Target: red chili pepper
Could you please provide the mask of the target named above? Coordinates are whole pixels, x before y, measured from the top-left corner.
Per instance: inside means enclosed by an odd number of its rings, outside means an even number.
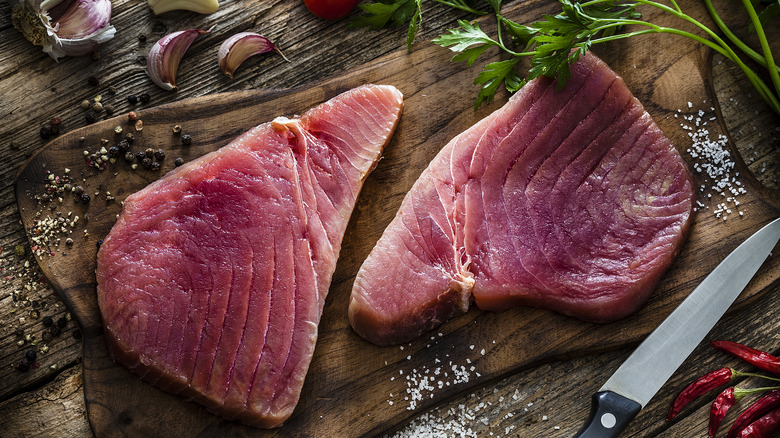
[[[727,383],[731,380],[733,373],[731,368],[726,367],[708,373],[694,381],[681,391],[674,401],[667,416],[667,422],[672,419],[686,406],[697,397]]]
[[[718,396],[713,403],[710,410],[709,433],[710,438],[714,437],[722,420],[726,416],[727,412],[737,401],[734,394],[734,387],[729,387],[718,395]]]
[[[730,429],[728,434],[728,438],[736,438],[740,431],[773,409],[780,407],[780,390],[775,390],[767,393],[739,416]]]
[[[763,351],[757,350],[735,342],[727,341],[712,341],[711,346],[717,349],[733,355],[757,367],[776,374],[780,374],[780,358],[774,356]]]
[[[771,411],[755,421],[742,430],[738,436],[740,438],[771,438],[776,432],[780,431],[780,408],[776,408],[772,411]]]

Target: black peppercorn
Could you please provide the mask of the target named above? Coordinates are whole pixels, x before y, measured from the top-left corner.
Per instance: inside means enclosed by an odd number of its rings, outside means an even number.
[[[124,158],[125,161],[130,162],[134,161],[135,157],[133,153],[129,151],[125,153]]]
[[[158,149],[158,150],[154,152],[154,157],[159,160],[163,160],[164,159],[166,155],[164,150],[160,149]]]
[[[130,147],[130,145],[128,141],[126,140],[121,140],[118,144],[117,142],[117,147],[122,151],[127,151]]]
[[[84,193],[84,190],[82,186],[78,185],[73,190],[74,194],[79,196]]]
[[[104,105],[103,109],[105,110],[106,114],[110,116],[114,114],[114,107],[111,105]]]
[[[152,161],[151,159],[147,157],[142,159],[141,163],[144,168],[151,168]]]
[[[152,161],[151,164],[151,170],[155,171],[160,170],[161,166],[161,164],[157,161]]]
[[[50,138],[52,136],[52,132],[50,127],[44,126],[45,127],[41,127],[39,132],[41,137],[41,138],[46,139]]]
[[[36,350],[30,349],[32,350],[28,350],[25,354],[25,359],[30,363],[34,363],[37,357],[37,353]]]
[[[143,151],[137,151],[135,155],[136,155],[136,158],[138,161],[142,161],[146,156],[145,152]]]
[[[143,103],[148,103],[150,100],[150,96],[148,93],[144,93],[140,95],[140,101]]]
[[[150,148],[147,148],[145,151],[145,156],[148,158],[154,158],[154,153],[155,153],[154,149]]]
[[[80,198],[82,202],[87,203],[89,203],[91,199],[89,194],[85,193],[83,193]]]
[[[133,134],[129,132],[127,133],[126,134],[125,139],[131,144],[135,141],[134,134]]]
[[[131,95],[127,97],[127,100],[129,104],[134,105],[138,103],[138,99],[135,95]]]
[[[109,157],[115,157],[119,156],[120,151],[119,147],[115,146],[113,146],[108,149],[108,153]]]
[[[59,326],[55,325],[49,328],[49,333],[52,337],[56,337],[60,335],[61,333],[61,329]]]
[[[97,239],[96,245],[97,249],[100,249],[101,245],[102,245],[103,241],[104,240],[100,239],[98,241]]]
[[[53,319],[49,316],[45,316],[44,318],[43,316],[42,322],[44,326],[49,327],[53,325]]]
[[[88,84],[92,86],[97,86],[99,85],[99,81],[96,77],[92,76],[90,76],[87,80]]]
[[[140,35],[139,34],[138,39],[139,43],[143,44],[146,43],[147,39],[146,35],[142,35],[144,34]]]
[[[95,122],[96,120],[95,116],[91,113],[87,113],[89,114],[86,114],[85,119],[87,124],[91,124]]]
[[[177,157],[174,161],[174,165],[178,167],[184,164],[184,160],[180,157]]]
[[[184,134],[183,136],[182,134],[181,140],[184,145],[190,145],[192,142],[192,138],[190,135],[186,134]]]
[[[67,324],[67,319],[63,316],[57,320],[57,324],[60,328],[64,328]]]
[[[20,337],[23,337],[25,333],[24,334],[24,330],[20,327],[15,330],[15,334]]]
[[[16,369],[21,372],[27,372],[30,368],[30,363],[26,361],[22,361],[17,364],[16,365]]]

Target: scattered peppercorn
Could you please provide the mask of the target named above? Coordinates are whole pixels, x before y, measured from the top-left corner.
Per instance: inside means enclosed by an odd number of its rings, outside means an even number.
[[[93,99],[94,102],[102,102],[102,95],[98,95],[100,94],[96,95]]]
[[[80,105],[82,109],[87,110],[91,107],[91,103],[87,100],[83,100]]]
[[[103,241],[104,240],[100,239],[98,241],[97,239],[96,245],[99,250],[101,245],[102,245]]]
[[[85,193],[84,192],[81,196],[81,201],[85,203],[89,203],[91,199],[89,194]]]
[[[63,316],[57,320],[57,326],[61,327],[59,328],[64,328],[67,324],[67,319]]]
[[[180,134],[182,130],[182,129],[181,125],[175,125],[172,129],[173,134],[176,135]]]
[[[109,116],[113,115],[115,110],[113,106],[111,105],[104,105],[104,109],[108,116],[109,114]]]
[[[117,146],[113,146],[108,149],[108,156],[111,157],[118,157],[120,152],[120,148]]]
[[[23,372],[27,372],[30,368],[30,364],[26,361],[21,361],[15,366],[18,371]]]
[[[130,162],[134,161],[135,157],[133,153],[129,151],[125,153],[124,158],[125,161]]]
[[[75,195],[79,196],[84,193],[84,190],[82,186],[78,185],[74,187],[73,191]]]
[[[151,148],[147,148],[145,151],[145,156],[149,158],[154,158],[154,153],[155,153],[154,149]]]
[[[91,124],[95,122],[96,120],[95,116],[93,114],[89,113],[85,116],[85,119],[87,124]]]
[[[125,138],[131,145],[134,142],[135,138],[133,133],[129,132],[127,132]]]
[[[59,326],[55,325],[49,328],[49,332],[52,337],[56,337],[60,335],[61,333],[61,329]]]
[[[143,121],[141,120],[137,120],[135,123],[135,130],[138,131],[142,131],[143,129]]]
[[[137,160],[140,161],[142,161],[146,156],[145,152],[143,151],[137,151],[135,155]]]
[[[131,95],[127,97],[127,100],[129,104],[134,105],[138,103],[138,99],[135,95]]]
[[[111,94],[116,94],[117,90],[115,86],[109,86],[108,88],[108,92]]]
[[[114,131],[116,135],[120,135],[123,131],[122,127],[120,126],[116,126],[114,129]]]
[[[72,247],[74,243],[73,239],[69,237],[67,238],[66,238],[65,242],[68,247]]]
[[[53,319],[49,316],[45,316],[44,318],[43,316],[42,322],[45,327],[49,327],[53,325]]]
[[[40,316],[40,312],[36,309],[34,309],[30,311],[30,317],[34,319],[38,319]]]
[[[45,126],[43,127],[41,127],[39,132],[41,137],[41,138],[46,139],[50,138],[52,135],[51,129],[49,127]]]
[[[140,101],[143,103],[148,103],[150,100],[150,96],[148,93],[144,93],[140,95]]]
[[[29,350],[25,353],[25,359],[30,363],[34,363],[37,357],[37,353],[36,350],[33,349]]]
[[[177,167],[182,165],[184,164],[184,160],[180,157],[177,157],[174,161],[174,165]]]
[[[130,146],[129,142],[125,139],[124,139],[117,143],[117,148],[121,151],[127,151],[130,147]]]
[[[100,112],[103,110],[103,106],[101,102],[96,102],[92,105],[92,109],[96,112]]]
[[[188,134],[184,134],[183,136],[182,134],[181,140],[184,145],[190,145],[192,142],[192,137]]]
[[[156,158],[158,160],[162,160],[164,159],[166,155],[164,150],[160,149],[158,149],[158,150],[154,152],[154,158]]]
[[[23,337],[25,333],[24,334],[24,330],[20,327],[15,330],[15,334],[20,337]]]
[[[138,115],[134,111],[130,111],[127,115],[128,120],[132,122],[136,121],[138,119]],[[135,98],[135,96],[130,96],[133,98]],[[130,98],[127,99],[130,100]]]
[[[152,160],[149,158],[143,158],[141,162],[141,163],[143,167],[148,169],[151,168]]]
[[[99,81],[96,77],[92,76],[90,76],[87,81],[89,85],[93,86],[97,86],[99,85]]]
[[[157,161],[152,161],[150,166],[151,170],[156,171],[160,170],[161,166],[161,164]]]
[[[49,123],[52,126],[56,126],[61,124],[61,120],[59,118],[55,117],[51,119]]]
[[[147,39],[146,35],[144,35],[142,34],[138,36],[138,39],[139,43],[143,44],[146,43]]]

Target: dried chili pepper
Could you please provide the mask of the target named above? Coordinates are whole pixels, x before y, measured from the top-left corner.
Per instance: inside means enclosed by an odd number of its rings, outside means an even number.
[[[721,422],[726,415],[728,410],[738,401],[734,394],[735,388],[733,387],[729,387],[718,395],[718,396],[711,405],[710,412],[709,428],[708,429],[710,438],[714,437],[718,429]]]
[[[697,397],[714,389],[731,381],[734,371],[730,368],[726,367],[710,372],[699,378],[683,389],[674,401],[670,410],[667,416],[667,422],[672,419],[686,406]]]
[[[780,390],[773,390],[765,395],[754,403],[751,407],[746,410],[739,416],[730,429],[728,433],[728,438],[736,438],[739,432],[743,429],[765,414],[774,409],[780,407]]]
[[[780,431],[780,408],[776,408],[758,419],[743,429],[738,436],[740,438],[771,438],[776,432]]]
[[[710,346],[735,356],[757,367],[775,374],[780,374],[780,358],[774,356],[761,350],[757,350],[735,342],[727,341],[712,341]]]

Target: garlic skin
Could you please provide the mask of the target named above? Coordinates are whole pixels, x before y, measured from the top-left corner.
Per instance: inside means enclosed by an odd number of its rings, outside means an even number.
[[[254,55],[275,51],[279,53],[285,60],[289,62],[287,59],[271,41],[259,34],[251,32],[242,32],[232,36],[223,42],[218,51],[218,60],[221,71],[232,79],[235,71],[245,60]]]
[[[218,0],[148,0],[148,4],[151,8],[154,14],[157,15],[170,11],[177,10],[187,10],[202,14],[211,14],[217,11],[219,4]]]
[[[110,23],[112,9],[110,0],[10,0],[12,7],[12,23],[30,42],[43,47],[43,51],[56,60],[65,56],[78,56],[91,53],[97,45],[110,40],[117,31]]]
[[[210,33],[211,30],[189,29],[191,30],[180,31],[169,34],[165,36],[156,42],[151,49],[147,57],[147,73],[155,84],[166,90],[172,90],[176,89],[175,79],[179,64],[181,59],[194,40],[200,35]]]

